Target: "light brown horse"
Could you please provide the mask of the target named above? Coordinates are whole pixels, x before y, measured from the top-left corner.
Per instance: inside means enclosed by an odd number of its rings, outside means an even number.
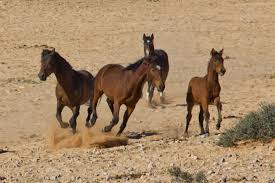
[[[127,108],[124,114],[123,121],[117,134],[118,136],[122,133],[126,126],[128,119],[134,110],[137,103],[142,95],[142,91],[144,84],[148,79],[152,80],[159,91],[163,91],[165,86],[161,78],[160,70],[157,68],[155,63],[152,57],[144,57],[135,63],[128,66],[126,68],[120,65],[116,64],[109,64],[100,69],[94,80],[94,96],[92,102],[91,100],[92,105],[93,113],[90,126],[94,125],[97,119],[97,113],[96,109],[98,101],[104,92],[107,98],[107,102],[112,113],[113,117],[109,125],[104,128],[102,132],[109,132],[119,121],[119,112],[121,104],[125,104]],[[91,113],[91,111],[88,115],[87,120],[89,120]]]
[[[76,120],[79,114],[80,106],[85,103],[91,98],[92,90],[93,76],[89,72],[84,70],[78,71],[74,70],[70,64],[62,57],[55,51],[55,49],[51,50],[43,49],[41,56],[41,67],[38,76],[42,81],[46,81],[47,77],[53,73],[55,74],[57,81],[56,90],[57,106],[56,113],[56,117],[62,128],[67,128],[69,125],[63,122],[61,113],[64,107],[67,106],[72,110],[73,114],[69,122],[74,134],[76,131]]]
[[[222,105],[220,101],[220,92],[221,88],[219,83],[219,79],[218,75],[224,76],[226,70],[224,66],[224,60],[222,56],[223,52],[223,48],[219,53],[213,48],[211,52],[211,58],[208,64],[207,75],[204,77],[195,77],[190,80],[188,88],[186,100],[187,104],[187,111],[188,113],[186,117],[186,125],[185,132],[187,134],[190,121],[192,117],[192,110],[194,105],[196,104],[200,105],[199,121],[200,131],[200,135],[206,134],[209,135],[209,120],[210,116],[208,108],[209,105],[212,104],[216,105],[218,112],[218,121],[216,125],[216,129],[220,129],[222,118],[221,112],[222,108]],[[205,131],[203,124],[204,118],[206,122]]]

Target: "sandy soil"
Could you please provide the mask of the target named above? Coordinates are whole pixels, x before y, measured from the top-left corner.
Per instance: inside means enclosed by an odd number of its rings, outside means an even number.
[[[128,0],[122,1],[95,1],[79,0],[73,1],[11,0],[0,0],[0,7],[0,128],[0,148],[8,149],[15,152],[0,154],[0,181],[7,182],[171,182],[171,177],[168,172],[170,166],[179,166],[184,170],[194,173],[200,170],[205,172],[210,182],[267,182],[275,178],[275,143],[266,144],[254,143],[235,148],[222,148],[215,145],[220,133],[236,124],[238,118],[258,108],[261,102],[275,102],[275,54],[274,50],[275,40],[275,2],[271,0],[240,0],[218,1],[203,0],[147,1],[143,0],[137,1]],[[155,47],[165,49],[169,55],[170,71],[166,85],[166,105],[158,105],[156,109],[148,108],[144,98],[140,101],[129,121],[125,133],[129,132],[156,131],[157,135],[129,141],[129,145],[104,149],[93,147],[53,150],[47,145],[48,130],[55,121],[55,112],[56,104],[54,91],[56,80],[53,75],[44,83],[37,78],[41,51],[44,45],[53,47],[77,69],[86,69],[94,75],[106,63],[117,63],[126,65],[135,61],[143,55],[142,33],[155,33]],[[210,138],[203,138],[195,136],[198,132],[197,111],[195,108],[190,130],[190,136],[185,139],[180,138],[183,130],[182,125],[186,116],[185,98],[188,81],[193,76],[201,76],[205,74],[210,51],[212,47],[219,49],[224,48],[224,54],[230,58],[224,62],[227,72],[220,80],[222,88],[221,97],[223,104],[223,123],[220,131],[215,130],[216,109],[212,106],[211,111]],[[111,115],[103,98],[98,110],[99,117],[95,130],[109,123]],[[83,126],[82,122],[86,115],[86,106],[82,106],[78,127]],[[64,120],[68,120],[71,114],[69,110],[64,110]],[[159,100],[156,95],[155,102]]]

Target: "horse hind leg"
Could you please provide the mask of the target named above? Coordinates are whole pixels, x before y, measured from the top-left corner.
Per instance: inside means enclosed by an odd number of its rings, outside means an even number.
[[[187,103],[187,110],[186,121],[185,134],[189,133],[188,132],[189,125],[192,118],[192,111],[194,104],[192,103]]]
[[[90,121],[92,123],[90,124],[92,128],[92,125],[93,127],[97,119],[97,113],[96,109],[98,102],[98,101],[102,95],[103,93],[102,91],[96,90],[95,89],[93,98],[92,103],[92,117]]]
[[[64,122],[63,123],[61,112],[62,114],[63,108],[64,110],[64,105],[59,102],[61,101],[57,101],[57,102],[56,117],[62,129],[63,128],[68,128],[69,126],[69,124]]]
[[[131,107],[127,106],[127,108],[125,112],[123,117],[123,121],[121,125],[118,134],[117,132],[117,136],[120,136],[123,131],[125,128],[127,124],[127,122],[129,118],[133,111],[134,111],[135,107]]]
[[[77,133],[76,132],[76,127],[77,123],[76,125],[76,120],[79,115],[80,106],[76,106],[72,108],[73,115],[70,120],[70,125],[73,131],[73,134]]]
[[[113,117],[109,125],[104,127],[102,130],[104,132],[110,132],[115,125],[119,122],[119,116],[120,104],[116,103],[114,103],[114,108]]]
[[[219,130],[221,126],[222,118],[222,114],[221,113],[222,109],[222,105],[220,101],[220,97],[217,97],[214,102],[215,106],[216,105],[218,113],[218,120],[216,125],[216,129]]]
[[[106,101],[113,115],[114,112],[114,109],[113,102],[108,98],[107,97]]]
[[[86,124],[84,125],[88,128],[92,127],[91,122],[90,124],[90,119],[93,109],[91,105],[91,103],[87,110],[88,115],[86,119]]]

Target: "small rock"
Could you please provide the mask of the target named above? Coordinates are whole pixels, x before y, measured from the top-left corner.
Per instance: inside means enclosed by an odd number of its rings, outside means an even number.
[[[215,171],[211,170],[206,173],[209,175],[215,174]]]
[[[1,180],[6,180],[6,177],[2,176],[0,176],[0,180],[3,181]]]
[[[275,147],[271,146],[269,148],[270,151],[275,151]]]
[[[195,160],[199,160],[199,158],[197,156],[193,155],[191,155],[191,158]]]
[[[227,182],[227,177],[226,176],[222,178],[222,182]]]
[[[219,161],[222,163],[226,162],[225,158],[223,158]]]

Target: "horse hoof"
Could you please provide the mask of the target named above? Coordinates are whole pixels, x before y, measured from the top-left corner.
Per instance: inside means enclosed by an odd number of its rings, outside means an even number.
[[[106,133],[111,131],[108,127],[104,127],[102,130],[103,133]]]
[[[72,129],[72,133],[75,134],[76,134],[76,129]]]
[[[203,135],[204,139],[205,137],[209,137],[209,132],[207,132]]]
[[[218,124],[216,126],[217,131],[218,130],[219,130],[221,126]]]
[[[117,133],[116,135],[117,137],[121,136],[121,133]]]
[[[61,125],[61,128],[68,128],[69,126],[69,124],[67,123],[63,123],[59,125]]]

